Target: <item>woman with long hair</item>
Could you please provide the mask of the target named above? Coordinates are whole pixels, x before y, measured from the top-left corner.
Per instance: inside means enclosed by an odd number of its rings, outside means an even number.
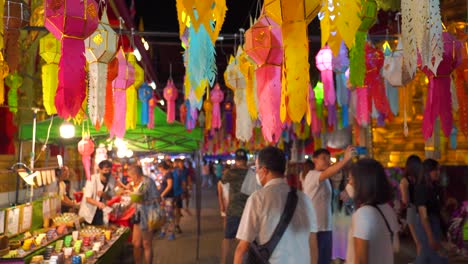
[[[415,192],[414,201],[417,208],[418,215],[415,227],[416,234],[421,245],[421,252],[417,257],[415,263],[418,264],[432,264],[447,263],[447,258],[439,255],[438,251],[440,248],[440,242],[442,238],[441,219],[440,215],[441,207],[440,165],[435,159],[426,159],[423,163],[423,172],[418,179],[415,188]]]
[[[165,226],[161,229],[160,238],[164,238],[166,236],[166,232],[171,232],[169,236],[168,235],[168,240],[175,240],[175,235],[174,233],[175,229],[174,222],[175,218],[174,209],[174,203],[173,180],[173,175],[171,170],[171,166],[165,161],[158,164],[158,170],[164,175],[162,179],[161,186],[161,195],[160,193],[161,201],[161,205],[164,207],[166,215],[166,221]]]
[[[401,194],[402,210],[406,210],[406,221],[412,237],[416,246],[417,254],[418,256],[421,250],[421,246],[415,232],[415,226],[417,214],[417,209],[414,204],[414,193],[415,185],[419,175],[423,173],[423,168],[421,159],[416,155],[412,155],[407,158],[404,172],[402,178],[400,182],[400,190]]]
[[[357,209],[353,215],[349,239],[346,262],[356,264],[367,263],[394,264],[394,251],[398,249],[398,224],[396,214],[388,203],[392,200],[392,189],[384,170],[383,166],[377,161],[373,159],[361,159],[352,165],[349,184],[354,190],[352,195]]]

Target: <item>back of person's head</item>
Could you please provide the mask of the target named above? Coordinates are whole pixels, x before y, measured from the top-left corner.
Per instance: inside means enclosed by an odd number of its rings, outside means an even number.
[[[377,161],[373,159],[366,159],[361,159],[352,165],[351,170],[351,175],[353,182],[355,192],[354,199],[358,206],[365,204],[374,205],[386,203],[392,199],[392,188],[385,173],[384,167]]]
[[[309,170],[313,170],[315,166],[315,165],[312,160],[308,159],[306,161],[305,159],[304,166],[304,167],[307,173]]]
[[[422,160],[421,160],[419,156],[415,155],[412,155],[407,158],[403,175],[403,177],[407,178],[410,182],[414,183],[420,176],[423,172]]]
[[[112,168],[112,162],[111,162],[108,160],[105,160],[101,161],[98,165],[99,169],[110,168]]]
[[[270,146],[263,148],[258,154],[257,161],[258,159],[258,165],[261,166],[265,167],[266,169],[283,176],[285,172],[286,168],[286,160],[284,152],[280,149],[272,146]]]
[[[436,160],[429,158],[424,160],[422,165],[423,167],[423,172],[421,176],[418,180],[418,183],[421,184],[431,184],[432,180],[431,179],[431,172],[435,171],[439,169],[439,164]]]
[[[161,161],[158,165],[157,167],[160,169],[167,170],[169,170],[171,168],[169,164],[168,165],[167,161]]]
[[[134,164],[136,165],[133,165],[129,166],[128,170],[127,171],[130,175],[130,173],[134,173],[138,175],[143,175],[143,171],[141,166]]]
[[[315,150],[313,153],[312,157],[315,158],[316,158],[322,154],[325,154],[329,156],[332,154],[329,151],[329,150],[322,148]]]

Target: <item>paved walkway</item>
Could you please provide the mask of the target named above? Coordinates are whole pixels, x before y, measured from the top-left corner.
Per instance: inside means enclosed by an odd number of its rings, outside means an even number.
[[[181,226],[183,233],[177,236],[176,240],[172,241],[168,241],[165,239],[158,239],[155,234],[154,247],[154,264],[192,264],[196,263],[211,264],[218,264],[220,260],[220,251],[223,234],[223,230],[221,218],[219,214],[215,189],[212,189],[204,189],[202,194],[201,231],[199,257],[199,261],[196,260],[197,244],[197,238],[196,234],[197,226],[194,206],[195,208],[194,196],[191,202],[190,216],[187,212],[183,212],[183,217],[181,221]],[[402,237],[400,252],[395,257],[395,263],[400,264],[404,264],[411,263],[415,255],[415,249],[409,238]],[[449,264],[468,263],[468,261],[451,254],[449,260]],[[131,258],[131,247],[126,250],[126,258],[124,261],[120,260],[119,263],[132,263],[131,259],[127,258],[127,256]]]

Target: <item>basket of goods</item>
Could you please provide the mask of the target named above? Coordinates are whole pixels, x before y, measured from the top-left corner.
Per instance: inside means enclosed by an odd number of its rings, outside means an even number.
[[[9,253],[10,248],[9,245],[9,241],[7,236],[2,235],[1,237],[0,235],[0,256],[3,256]]]

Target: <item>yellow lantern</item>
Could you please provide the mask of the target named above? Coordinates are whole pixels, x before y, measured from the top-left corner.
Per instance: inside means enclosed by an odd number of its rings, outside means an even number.
[[[4,78],[7,77],[7,76],[9,72],[9,68],[7,62],[4,60],[3,55],[0,51],[0,105],[4,103],[5,96],[4,95]]]
[[[60,60],[61,52],[61,43],[50,33],[40,39],[39,48],[39,55],[44,59],[46,63],[42,67],[42,75],[43,97],[43,104],[45,108],[48,115],[56,114],[57,112],[54,100],[56,92],[58,85],[58,64]]]
[[[138,98],[137,93],[137,89],[143,84],[144,80],[144,70],[140,67],[134,54],[128,52],[127,57],[128,62],[134,67],[135,71],[135,78],[134,83],[126,90],[127,105],[126,122],[126,129],[132,129],[136,128],[137,112],[137,100]]]

